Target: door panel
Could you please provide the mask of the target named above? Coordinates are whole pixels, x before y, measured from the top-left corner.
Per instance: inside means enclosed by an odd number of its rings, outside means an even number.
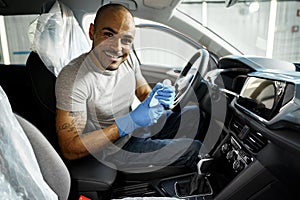
[[[167,68],[163,66],[157,66],[145,65],[141,65],[141,68],[143,76],[144,76],[152,88],[157,82],[161,82],[165,79],[167,79],[171,80],[172,83],[174,83],[178,76],[181,70],[178,68]]]

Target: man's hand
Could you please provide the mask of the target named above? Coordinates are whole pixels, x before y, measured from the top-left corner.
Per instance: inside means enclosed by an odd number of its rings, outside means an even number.
[[[159,103],[165,107],[165,108],[169,108],[173,105],[175,97],[175,88],[172,86],[164,86],[163,88],[158,90],[157,93],[157,94],[154,98],[158,99]]]
[[[157,94],[153,97],[156,91],[157,91],[164,88],[163,84],[159,83],[155,85],[155,86],[149,95],[136,109],[125,115],[117,119],[116,120],[116,124],[119,130],[120,136],[121,137],[122,137],[131,133],[136,129],[142,127],[149,126],[157,122],[157,121],[161,116],[163,114],[164,110],[163,106],[160,104],[151,108],[149,105],[152,98],[157,98],[158,100],[162,100],[166,99],[165,94],[166,93],[160,93],[164,95]]]

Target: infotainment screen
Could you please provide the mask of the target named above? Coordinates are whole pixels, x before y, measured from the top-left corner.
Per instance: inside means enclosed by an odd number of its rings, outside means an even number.
[[[277,114],[279,109],[278,105],[281,104],[282,98],[286,85],[286,83],[282,81],[272,80],[254,77],[249,77],[245,83],[237,100],[237,103],[248,110],[265,119],[269,120]]]

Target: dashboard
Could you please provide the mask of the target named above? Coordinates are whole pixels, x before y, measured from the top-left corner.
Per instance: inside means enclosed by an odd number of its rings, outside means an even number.
[[[300,177],[299,166],[300,168],[300,135],[299,131],[300,125],[300,98],[299,94],[300,90],[300,73],[296,72],[294,64],[281,61],[275,61],[271,59],[233,56],[229,56],[220,59],[218,72],[211,73],[208,79],[210,87],[217,88],[220,95],[224,95],[228,103],[226,118],[219,141],[213,150],[212,156],[214,160],[211,170],[210,181],[215,195],[213,199],[295,199],[298,190],[296,186]],[[222,78],[215,78],[218,76]]]

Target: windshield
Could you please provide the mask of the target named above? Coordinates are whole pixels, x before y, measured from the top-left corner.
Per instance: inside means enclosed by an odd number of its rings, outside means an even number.
[[[192,18],[211,30],[238,49],[244,54],[251,55],[261,56],[300,63],[300,35],[299,31],[300,19],[300,2],[294,1],[283,1],[269,0],[261,2],[259,1],[247,1],[239,2],[233,6],[226,8],[224,1],[212,0],[183,0],[181,4],[178,6],[178,10],[188,15]]]

